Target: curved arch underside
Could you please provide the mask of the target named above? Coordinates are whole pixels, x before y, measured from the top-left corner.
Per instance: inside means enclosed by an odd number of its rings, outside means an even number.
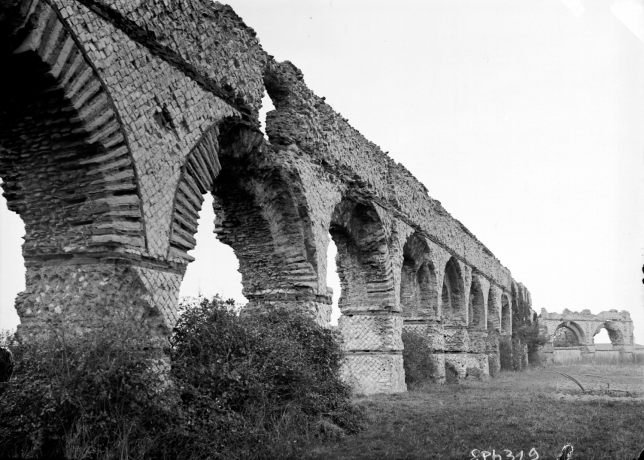
[[[393,310],[393,274],[385,232],[377,213],[373,207],[345,198],[336,206],[331,218],[330,233],[338,249],[337,268],[342,290],[338,305],[343,313],[377,310]]]
[[[560,325],[555,332],[553,340],[554,347],[579,346],[585,344],[585,339],[583,335],[583,332],[578,325],[567,322]]]
[[[596,327],[593,336],[593,343],[594,341],[594,336],[598,334],[602,329],[606,329],[610,340],[613,345],[621,345],[626,344],[623,330],[619,326],[610,321],[606,321],[606,322]]]
[[[461,270],[456,259],[452,257],[447,263],[445,269],[444,280],[442,290],[442,312],[444,321],[454,323],[461,323],[466,324],[466,314],[464,298],[465,292]]]
[[[23,251],[26,258],[41,256],[54,257],[76,253],[126,251],[144,252],[145,242],[136,177],[130,153],[114,107],[103,85],[69,30],[46,1],[34,1],[21,29],[2,48],[3,65],[12,70],[0,72],[0,173],[9,208],[19,214],[25,223],[26,233]]]
[[[282,302],[307,300],[329,305],[329,312],[323,312],[324,317],[330,314],[330,297],[318,293],[317,255],[306,213],[307,206],[297,177],[261,159],[270,154],[270,147],[259,133],[232,120],[227,122],[218,123],[209,129],[190,153],[184,165],[175,198],[169,258],[185,264],[193,258],[186,252],[194,248],[198,216],[205,193],[213,193],[216,218],[216,233],[219,240],[232,247],[240,263],[244,295],[253,304],[277,301]]]

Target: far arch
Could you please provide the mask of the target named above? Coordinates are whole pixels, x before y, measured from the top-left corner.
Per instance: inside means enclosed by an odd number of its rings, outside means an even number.
[[[625,339],[624,334],[620,327],[610,321],[605,321],[605,322],[595,327],[592,340],[594,341],[595,336],[604,328],[608,334],[610,341],[613,346],[624,345],[625,343]]]
[[[574,338],[574,342],[569,346],[584,346],[586,343],[586,336],[583,329],[580,325],[573,321],[566,321],[559,324],[555,330],[555,332],[553,335],[553,343],[556,348],[557,346],[556,341],[557,339],[558,331],[564,330],[565,331],[570,331],[570,332]],[[560,336],[563,334],[559,332]]]

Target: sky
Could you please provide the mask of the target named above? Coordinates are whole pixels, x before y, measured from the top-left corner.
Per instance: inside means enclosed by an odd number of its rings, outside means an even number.
[[[227,3],[255,30],[264,49],[280,61],[289,60],[302,70],[306,84],[369,139],[410,170],[445,208],[483,242],[531,293],[535,312],[591,309],[593,313],[613,309],[629,311],[634,322],[636,342],[644,344],[644,290],[642,269],[644,254],[644,7],[643,0],[425,0],[421,1],[343,0],[232,0]],[[205,202],[192,262],[182,286],[181,295],[220,294],[242,301],[241,280],[233,252],[215,239],[211,201]],[[0,203],[0,328],[13,328],[19,322],[12,303],[15,296],[25,286],[20,247],[23,230],[19,218]],[[338,276],[331,273],[327,282],[339,296]]]

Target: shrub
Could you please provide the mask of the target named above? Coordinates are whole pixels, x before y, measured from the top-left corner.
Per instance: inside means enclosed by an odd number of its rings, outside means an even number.
[[[446,362],[445,365],[445,373],[446,383],[449,384],[455,384],[459,383],[459,376],[458,371],[454,365],[450,363]]]
[[[227,425],[209,425],[209,429],[221,433],[218,442],[238,446],[254,436],[260,444],[269,435],[270,427],[286,412],[302,421],[302,429],[306,429],[308,423],[328,428],[329,423],[319,424],[323,419],[352,434],[362,428],[363,414],[350,403],[351,389],[339,378],[343,355],[338,332],[320,327],[304,314],[283,309],[268,308],[259,313],[238,316],[231,309],[232,305],[216,297],[210,301],[205,299],[182,314],[172,339],[172,374],[180,388],[182,401],[191,415],[190,424],[203,425],[208,419],[204,415],[211,412],[241,415],[246,420],[253,419],[255,423],[252,430],[230,431]],[[200,437],[201,428],[189,435]]]
[[[523,370],[524,366],[527,361],[527,347],[521,338],[517,336],[511,339],[512,351],[512,370],[519,371]]]
[[[513,362],[512,343],[510,336],[499,336],[499,352],[500,366],[501,370],[514,370]]]
[[[539,323],[536,321],[532,323],[520,327],[516,330],[514,335],[520,338],[527,346],[527,353],[528,363],[533,366],[539,366],[541,363],[540,349],[548,342],[548,336],[545,332],[540,330]]]
[[[467,368],[466,366],[466,378],[472,380],[482,380],[486,377],[485,376],[484,372],[480,369],[476,367],[472,367],[468,366]]]
[[[491,377],[493,378],[497,376],[500,368],[499,358],[498,355],[488,355],[489,370],[490,376]]]
[[[172,403],[163,390],[159,377],[147,360],[149,343],[130,327],[100,329],[83,336],[74,335],[63,329],[54,330],[46,339],[28,344],[13,342],[12,347],[16,363],[14,376],[6,388],[0,408],[0,455],[48,457],[76,456],[79,443],[87,453],[96,452],[113,453],[127,451],[143,457],[150,448],[142,440],[154,440],[156,432],[163,430]]]
[[[407,385],[415,385],[429,382],[433,382],[437,372],[436,366],[432,358],[430,348],[425,337],[417,333],[409,331],[403,331],[402,336],[403,348],[403,362],[405,374],[405,381]]]
[[[339,379],[343,355],[337,333],[317,326],[309,316],[291,311],[272,309],[253,315],[237,315],[234,302],[215,298],[185,308],[171,341],[171,368],[165,360],[157,361],[156,349],[130,321],[109,325],[80,335],[61,328],[53,330],[46,340],[11,345],[17,363],[13,380],[7,385],[0,408],[0,456],[28,457],[109,458],[298,458],[297,440],[307,441],[313,438],[336,439],[363,427],[364,415],[350,403],[350,388]]]

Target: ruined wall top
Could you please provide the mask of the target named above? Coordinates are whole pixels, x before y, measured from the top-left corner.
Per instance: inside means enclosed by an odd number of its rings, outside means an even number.
[[[620,311],[613,309],[594,314],[588,309],[582,310],[581,312],[571,311],[568,309],[564,309],[562,313],[548,313],[545,308],[542,308],[539,317],[542,321],[550,320],[555,321],[617,321],[632,322],[629,312],[624,310]]]

